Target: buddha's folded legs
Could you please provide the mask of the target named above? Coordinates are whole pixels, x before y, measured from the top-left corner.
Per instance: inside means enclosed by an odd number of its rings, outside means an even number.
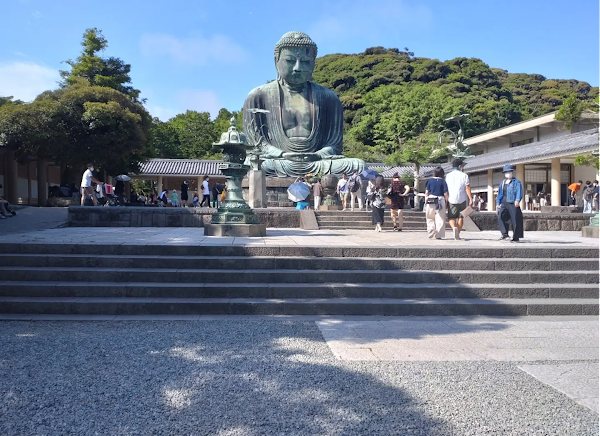
[[[340,175],[344,173],[351,174],[358,170],[361,171],[364,169],[364,163],[361,159],[347,158],[341,159],[325,159],[320,161],[308,162],[296,162],[279,159],[268,159],[263,162],[261,167],[267,177],[303,177],[309,174],[322,175],[329,174]]]

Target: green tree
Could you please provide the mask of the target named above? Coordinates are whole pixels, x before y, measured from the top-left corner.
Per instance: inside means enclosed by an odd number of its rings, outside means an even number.
[[[217,137],[220,137],[221,134],[227,131],[230,126],[230,121],[233,116],[236,120],[236,128],[241,131],[243,127],[242,111],[235,111],[231,112],[224,108],[222,108],[213,122],[214,127]]]
[[[154,157],[165,158],[185,158],[181,150],[181,144],[176,130],[170,122],[161,122],[158,118],[154,118],[149,131],[149,142],[148,146],[150,154]]]
[[[75,60],[70,59],[64,62],[71,67],[70,71],[60,71],[60,75],[62,79],[61,86],[65,87],[76,84],[79,77],[88,81],[91,85],[98,86],[109,87],[129,96],[135,100],[139,99],[140,91],[132,87],[130,77],[131,65],[127,64],[118,58],[112,57],[105,58],[98,56],[98,53],[104,50],[108,47],[108,40],[103,36],[102,31],[96,28],[88,28],[84,33],[82,42],[83,50],[79,57]]]
[[[14,98],[13,96],[9,96],[3,97],[0,96],[0,107],[6,105],[13,105],[24,104],[24,102],[20,100],[14,100]]]
[[[180,154],[187,158],[206,159],[221,159],[221,151],[212,144],[218,140],[218,136],[211,120],[209,112],[199,112],[189,110],[182,114],[179,114],[167,122],[175,129],[180,145]]]
[[[575,94],[571,94],[564,102],[560,107],[555,117],[556,120],[563,121],[565,123],[564,127],[569,130],[578,122],[581,117],[582,113],[586,110],[586,103],[578,99]]]
[[[81,168],[86,162],[94,162],[97,168],[114,175],[137,170],[140,162],[149,156],[146,148],[151,118],[142,105],[134,101],[128,96],[111,88],[90,85],[79,82],[73,86],[41,94],[33,103],[16,106],[3,106],[0,110],[0,143],[16,150],[18,156],[36,155],[41,158]]]

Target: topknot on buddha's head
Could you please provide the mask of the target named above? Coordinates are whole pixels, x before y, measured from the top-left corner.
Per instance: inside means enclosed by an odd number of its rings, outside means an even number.
[[[317,46],[311,38],[305,33],[297,31],[292,31],[284,34],[275,46],[275,61],[278,61],[282,48],[308,48],[314,50],[314,55],[316,59],[317,53]]]

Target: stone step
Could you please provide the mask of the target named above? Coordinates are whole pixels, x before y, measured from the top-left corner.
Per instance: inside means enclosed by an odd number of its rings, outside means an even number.
[[[566,247],[557,245],[544,247],[529,247],[525,244],[505,244],[501,246],[475,247],[454,246],[450,247],[430,246],[401,246],[397,247],[367,246],[266,246],[254,245],[250,246],[222,244],[216,245],[174,245],[108,244],[82,244],[60,243],[51,244],[21,243],[0,243],[0,254],[45,254],[114,255],[131,256],[136,255],[167,256],[222,256],[253,257],[257,256],[290,257],[304,256],[317,257],[421,258],[542,258],[562,259],[567,258],[588,258],[598,259],[599,253],[598,249],[593,247]]]
[[[569,298],[573,299],[588,298],[598,298],[598,286],[594,284],[494,284],[481,283],[461,284],[400,284],[344,283],[328,284],[238,283],[187,283],[109,282],[6,281],[0,285],[0,297],[29,297],[126,298],[130,297],[157,298],[273,298],[277,299],[294,298],[384,298],[407,299],[456,298]]]
[[[342,298],[322,299],[242,299],[220,298],[62,298],[0,297],[0,313],[9,314],[102,314],[107,315],[130,314],[254,314],[277,315],[360,315],[417,316],[445,315],[452,316],[482,315],[493,316],[560,315],[598,315],[598,301],[594,299],[433,299],[422,300],[402,299],[346,299]]]
[[[326,258],[306,257],[281,257],[259,256],[250,257],[230,256],[200,256],[118,255],[100,255],[88,256],[76,254],[0,254],[0,267],[11,267],[94,268],[129,268],[154,269],[161,268],[182,270],[191,269],[247,269],[346,270],[352,267],[364,270],[429,270],[433,271],[454,270],[523,271],[531,270],[540,271],[598,271],[598,259],[580,258],[576,259],[568,258],[556,259],[544,258],[388,258],[330,257]]]
[[[29,281],[34,277],[38,281],[78,282],[83,281],[150,282],[199,283],[387,283],[486,283],[515,284],[584,283],[589,284],[598,283],[598,271],[579,271],[575,273],[563,271],[508,271],[462,270],[427,271],[423,270],[383,270],[375,271],[371,269],[327,270],[307,270],[289,269],[285,270],[261,269],[214,269],[122,268],[86,267],[78,268],[56,267],[0,267],[0,276],[5,281]]]

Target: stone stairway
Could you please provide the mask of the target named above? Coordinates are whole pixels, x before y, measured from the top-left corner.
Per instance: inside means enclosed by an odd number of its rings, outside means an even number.
[[[598,313],[598,251],[594,248],[525,248],[521,246],[466,248],[412,247],[402,248],[380,247],[239,246],[231,245],[148,245],[0,244],[0,314],[211,314],[340,315],[589,315]]]
[[[372,230],[373,228],[371,211],[358,211],[357,208],[354,212],[349,210],[343,211],[315,211],[316,218],[320,229],[364,229]],[[426,220],[424,212],[405,209],[403,212],[404,218],[403,231],[410,230],[426,230]],[[387,209],[385,216],[383,228],[389,229],[393,229],[393,225],[389,209]]]

